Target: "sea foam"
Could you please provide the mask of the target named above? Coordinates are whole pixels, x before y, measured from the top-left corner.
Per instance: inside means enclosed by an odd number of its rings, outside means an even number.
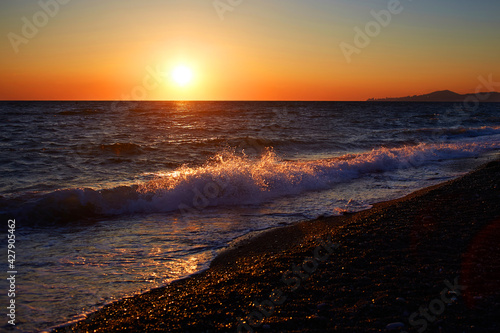
[[[157,173],[155,179],[133,186],[124,186],[108,189],[65,189],[41,195],[34,194],[21,199],[3,199],[2,210],[17,215],[36,215],[36,221],[43,222],[69,221],[91,216],[145,213],[157,213],[178,211],[191,213],[200,211],[207,207],[241,205],[262,203],[279,197],[297,195],[304,192],[328,189],[336,184],[345,182],[373,173],[390,172],[398,169],[413,168],[443,160],[472,157],[484,152],[500,148],[500,142],[490,140],[485,142],[425,144],[395,148],[378,148],[368,152],[345,155],[333,158],[301,161],[288,161],[281,159],[269,148],[262,156],[254,158],[228,151],[222,151],[202,166],[194,167],[183,166],[173,171]]]

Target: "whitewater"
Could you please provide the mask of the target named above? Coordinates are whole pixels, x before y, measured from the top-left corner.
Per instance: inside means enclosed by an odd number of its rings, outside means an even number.
[[[497,156],[500,146],[500,106],[495,103],[483,103],[471,110],[457,111],[456,105],[449,103],[352,103],[330,102],[144,102],[117,110],[111,107],[112,102],[2,102],[0,106],[0,163],[0,214],[3,219],[15,219],[18,230],[19,271],[24,272],[18,299],[19,331],[42,330],[77,319],[111,301],[133,295],[203,270],[220,250],[239,237],[260,230],[323,216],[337,215],[369,208],[374,203],[400,197],[418,189],[452,179]]]

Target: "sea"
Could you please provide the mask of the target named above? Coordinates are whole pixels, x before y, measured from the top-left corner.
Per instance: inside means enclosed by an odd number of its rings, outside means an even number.
[[[42,102],[0,102],[0,216],[4,225],[0,245],[4,254],[1,261],[0,330],[36,332],[75,321],[111,302],[156,288],[204,270],[219,252],[239,239],[256,232],[322,216],[332,216],[368,209],[375,203],[401,197],[413,191],[455,178],[498,156],[500,149],[500,103],[332,102],[133,102]],[[10,284],[8,271],[15,271],[15,297],[8,296]],[[9,302],[15,301],[15,326],[8,324]],[[7,256],[9,243],[14,245],[15,261]],[[8,232],[8,220],[15,221],[15,229]],[[7,239],[10,234],[15,234],[15,241]]]

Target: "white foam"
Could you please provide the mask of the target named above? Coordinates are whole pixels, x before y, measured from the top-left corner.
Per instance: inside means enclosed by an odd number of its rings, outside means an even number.
[[[303,161],[283,161],[270,149],[258,159],[225,151],[219,154],[202,166],[196,167],[182,167],[170,172],[159,172],[155,179],[136,186],[124,186],[106,190],[76,189],[57,191],[43,196],[30,208],[40,216],[40,210],[45,210],[47,216],[75,215],[79,217],[86,213],[118,215],[132,213],[152,213],[178,211],[191,213],[198,212],[207,207],[255,204],[266,202],[279,197],[297,195],[304,192],[322,190],[330,188],[335,184],[345,182],[375,172],[386,172],[400,169],[417,167],[438,161],[476,156],[482,153],[500,148],[500,140],[488,140],[471,142],[432,144],[422,144],[397,148],[380,148],[360,154],[350,154],[334,158]]]
[[[208,206],[254,204],[282,196],[299,194],[306,191],[327,189],[336,183],[345,182],[372,172],[384,172],[402,168],[416,167],[435,161],[469,157],[500,147],[499,142],[476,143],[434,144],[423,144],[398,148],[379,148],[366,153],[345,155],[337,158],[308,161],[282,161],[270,150],[258,159],[235,155],[227,152],[222,153],[205,165],[197,168],[184,167],[158,177],[154,180],[139,186],[140,199],[128,207],[133,211],[151,211],[158,212],[174,210],[180,206],[198,209]]]

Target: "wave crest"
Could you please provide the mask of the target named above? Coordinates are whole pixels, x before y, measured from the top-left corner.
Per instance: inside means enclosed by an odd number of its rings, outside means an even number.
[[[202,166],[196,167],[183,166],[171,172],[159,173],[153,180],[134,186],[124,186],[105,190],[83,189],[67,189],[32,197],[27,200],[13,199],[0,203],[1,210],[21,215],[35,216],[37,221],[68,221],[98,215],[115,215],[135,213],[154,213],[180,211],[196,212],[208,206],[224,206],[261,203],[281,196],[296,195],[307,191],[331,188],[334,184],[348,181],[370,173],[391,171],[395,169],[417,167],[435,161],[476,156],[480,153],[500,148],[500,142],[489,142],[480,143],[422,144],[397,148],[379,148],[365,153],[349,154],[333,158],[308,161],[285,161],[276,156],[273,150],[269,149],[262,155],[256,158],[225,151],[217,155]]]

